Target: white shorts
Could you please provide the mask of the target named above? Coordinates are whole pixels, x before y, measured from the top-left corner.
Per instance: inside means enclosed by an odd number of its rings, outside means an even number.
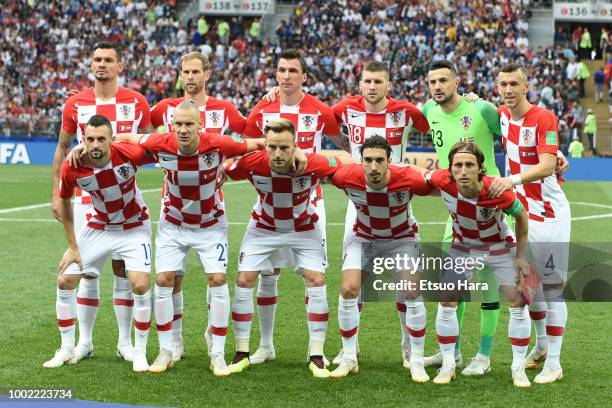
[[[156,273],[167,272],[176,272],[184,275],[187,255],[191,247],[195,250],[206,273],[225,273],[227,268],[228,252],[228,241],[227,222],[225,218],[217,223],[207,228],[189,228],[178,226],[162,219],[159,220],[155,244],[156,253],[155,260]]]
[[[260,272],[265,275],[271,275],[274,273],[274,268],[289,268],[294,267],[298,273],[299,269],[296,265],[296,261],[292,251],[288,248],[281,248],[273,257],[272,263],[275,267],[270,270],[264,270]],[[326,255],[327,253],[326,226],[326,213],[323,199],[321,199],[316,201],[315,211],[318,217],[317,223],[322,234],[322,240],[325,250]]]
[[[78,203],[74,202],[73,207],[73,218],[75,234],[77,237],[82,228],[86,227],[87,219],[86,215],[92,210],[93,206],[92,204],[86,204]],[[119,260],[123,259],[116,255],[111,255],[112,260]]]
[[[418,259],[421,254],[421,250],[419,242],[414,238],[406,238],[394,240],[380,240],[374,241],[355,236],[354,232],[352,232],[345,241],[345,248],[343,256],[343,262],[342,271],[351,269],[362,270],[365,265],[374,262],[375,259],[388,258],[395,258],[397,254],[403,258],[405,254],[409,258]],[[415,272],[421,269],[417,268]],[[411,264],[413,265],[417,262]]]
[[[325,272],[327,261],[322,232],[316,223],[315,229],[310,231],[296,232],[289,232],[285,233],[265,230],[248,226],[242,242],[239,255],[238,271],[270,271],[277,265],[273,264],[275,257],[281,249],[288,249],[295,260],[295,268],[321,272]]]
[[[540,222],[529,219],[528,243],[535,268],[543,283],[548,284],[559,284],[567,281],[567,276],[569,257],[569,246],[571,230],[571,217],[568,210],[568,215],[555,222]]]
[[[450,247],[447,256],[453,260],[454,269],[444,271],[444,282],[471,281],[476,271],[484,269],[485,265],[488,269],[493,274],[498,285],[510,286],[515,287],[516,283],[515,252],[511,251],[505,254],[497,255],[491,255],[485,252],[472,251],[468,253]]]
[[[152,257],[151,246],[151,227],[147,220],[143,226],[126,230],[105,231],[87,227],[83,228],[76,238],[83,265],[83,272],[76,263],[71,264],[64,273],[80,275],[86,273],[92,275],[99,276],[103,269],[106,258],[110,255],[115,259],[120,259],[124,261],[126,271],[143,272],[150,273]]]

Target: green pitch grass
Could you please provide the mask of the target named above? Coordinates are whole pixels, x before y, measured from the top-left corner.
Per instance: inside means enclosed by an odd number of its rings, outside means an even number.
[[[112,306],[112,275],[109,264],[101,278],[101,303],[94,336],[95,356],[72,367],[42,369],[42,363],[51,357],[61,342],[55,319],[55,282],[58,262],[66,246],[62,226],[53,220],[48,206],[16,211],[6,209],[47,203],[50,195],[50,168],[35,166],[0,166],[0,241],[2,245],[2,307],[0,311],[0,394],[11,388],[72,388],[78,399],[162,406],[387,406],[392,405],[431,406],[579,406],[610,401],[610,341],[612,304],[608,303],[569,304],[569,319],[561,357],[565,378],[559,383],[544,386],[533,384],[530,389],[514,389],[510,377],[511,350],[507,336],[508,311],[503,306],[494,349],[492,373],[483,378],[459,378],[448,386],[412,384],[408,371],[401,367],[399,323],[394,303],[366,303],[362,316],[360,332],[361,356],[359,373],[340,380],[312,379],[305,362],[307,339],[302,280],[288,269],[281,273],[275,337],[277,360],[224,379],[215,378],[208,370],[209,361],[201,335],[206,325],[205,282],[203,273],[192,252],[184,285],[185,301],[184,318],[185,358],[163,375],[132,373],[130,364],[115,358],[116,324]],[[609,242],[612,232],[612,187],[610,183],[568,182],[564,188],[572,206],[572,238],[576,242]],[[337,319],[337,305],[340,281],[341,247],[346,197],[332,187],[325,187],[329,265],[327,280],[330,317],[325,353],[331,359],[340,348]],[[233,293],[236,272],[236,255],[256,196],[249,184],[228,184],[224,188],[230,225],[230,253],[228,283]],[[467,309],[462,341],[464,362],[477,352],[479,307],[471,303]],[[438,196],[414,199],[413,208],[420,222],[438,222],[446,220],[447,216]],[[141,189],[159,189],[162,178],[160,169],[145,169],[138,174]],[[434,330],[436,304],[428,304],[427,355],[436,349]],[[425,224],[421,228],[423,241],[435,242],[442,236],[443,225]],[[159,213],[159,194],[158,190],[143,194],[155,222]],[[157,337],[152,324],[148,354],[151,363],[157,354]],[[255,351],[259,342],[258,323],[254,320],[250,351]],[[225,358],[230,359],[234,352],[233,334],[230,329]],[[433,378],[436,370],[428,369]]]

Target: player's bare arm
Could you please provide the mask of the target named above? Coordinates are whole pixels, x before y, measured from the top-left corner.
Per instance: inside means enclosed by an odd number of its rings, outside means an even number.
[[[72,209],[71,199],[63,199],[58,196],[59,200],[58,212],[61,219],[62,219],[68,245],[67,249],[60,260],[59,265],[60,273],[63,273],[68,266],[72,263],[77,263],[82,271],[83,267],[74,230],[73,210]]]
[[[539,163],[535,166],[524,172],[510,177],[496,177],[488,189],[489,197],[499,197],[505,190],[511,190],[514,186],[519,184],[528,183],[539,180],[554,174],[555,168],[557,164],[557,156],[549,153],[539,154]]]
[[[528,236],[528,227],[529,221],[527,212],[523,209],[515,216],[515,232],[517,245],[516,248],[516,260],[517,278],[521,279],[528,275],[529,273],[530,266],[526,256],[526,248]]]
[[[60,168],[62,163],[71,149],[71,145],[75,135],[66,132],[62,129],[59,134],[58,144],[54,156],[52,167],[52,185],[51,210],[53,215],[58,221],[62,222],[62,219],[59,213],[60,200],[61,200],[58,194],[58,185],[60,177]]]
[[[342,132],[337,135],[333,136],[329,135],[325,135],[335,146],[341,150],[351,153],[350,146],[350,140],[348,135],[342,133]]]

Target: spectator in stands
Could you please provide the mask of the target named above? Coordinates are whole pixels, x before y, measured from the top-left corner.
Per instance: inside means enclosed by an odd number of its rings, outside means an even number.
[[[579,53],[582,59],[592,59],[591,53],[592,49],[592,45],[591,36],[588,28],[584,28],[584,30],[581,35],[579,46]]]
[[[209,30],[209,26],[204,16],[205,15],[200,15],[200,16],[197,22],[197,31],[203,39],[208,34]]]
[[[574,136],[573,140],[570,144],[568,150],[570,157],[575,158],[582,158],[584,149],[584,147],[583,143],[579,140],[578,136]]]
[[[219,40],[221,44],[226,46],[229,44],[230,26],[228,22],[223,19],[222,19],[218,21],[217,26],[217,33]]]
[[[586,79],[587,79],[591,76],[590,71],[588,67],[584,62],[585,61],[580,60],[578,63],[578,67],[579,71],[577,76],[579,87],[579,97],[584,99],[585,95],[585,86],[584,86]]]
[[[596,148],[594,140],[597,130],[597,119],[593,113],[592,109],[589,108],[587,112],[587,116],[584,123],[584,132],[588,142],[588,148],[594,156],[596,153]]]
[[[606,75],[603,67],[600,67],[593,75],[594,84],[595,88],[595,100],[598,105],[603,100],[604,88],[606,84]]]

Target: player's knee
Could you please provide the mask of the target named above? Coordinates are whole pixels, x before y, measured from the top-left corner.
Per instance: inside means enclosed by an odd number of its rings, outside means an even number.
[[[322,273],[313,273],[311,272],[305,276],[308,288],[309,287],[317,287],[324,286],[325,284],[325,275]]]
[[[125,268],[125,262],[122,260],[112,260],[112,266],[113,274],[118,277],[127,278],[127,274]]]
[[[343,283],[341,287],[341,296],[345,299],[354,299],[358,297],[360,288],[355,286],[348,283]]]
[[[250,288],[254,287],[255,279],[253,279],[250,275],[252,274],[242,273],[238,273],[237,279],[236,283],[238,287],[245,288]]]
[[[148,281],[144,280],[139,280],[135,282],[132,282],[132,291],[134,294],[141,295],[145,294],[149,289],[149,285]]]
[[[73,290],[76,288],[77,284],[77,280],[71,275],[60,274],[57,279],[57,285],[58,289],[63,290]]]
[[[161,287],[174,287],[175,282],[175,278],[174,273],[158,273],[156,276],[156,284]]]
[[[226,275],[223,273],[214,273],[212,274],[208,274],[208,285],[212,287],[216,287],[225,285],[226,283]]]

